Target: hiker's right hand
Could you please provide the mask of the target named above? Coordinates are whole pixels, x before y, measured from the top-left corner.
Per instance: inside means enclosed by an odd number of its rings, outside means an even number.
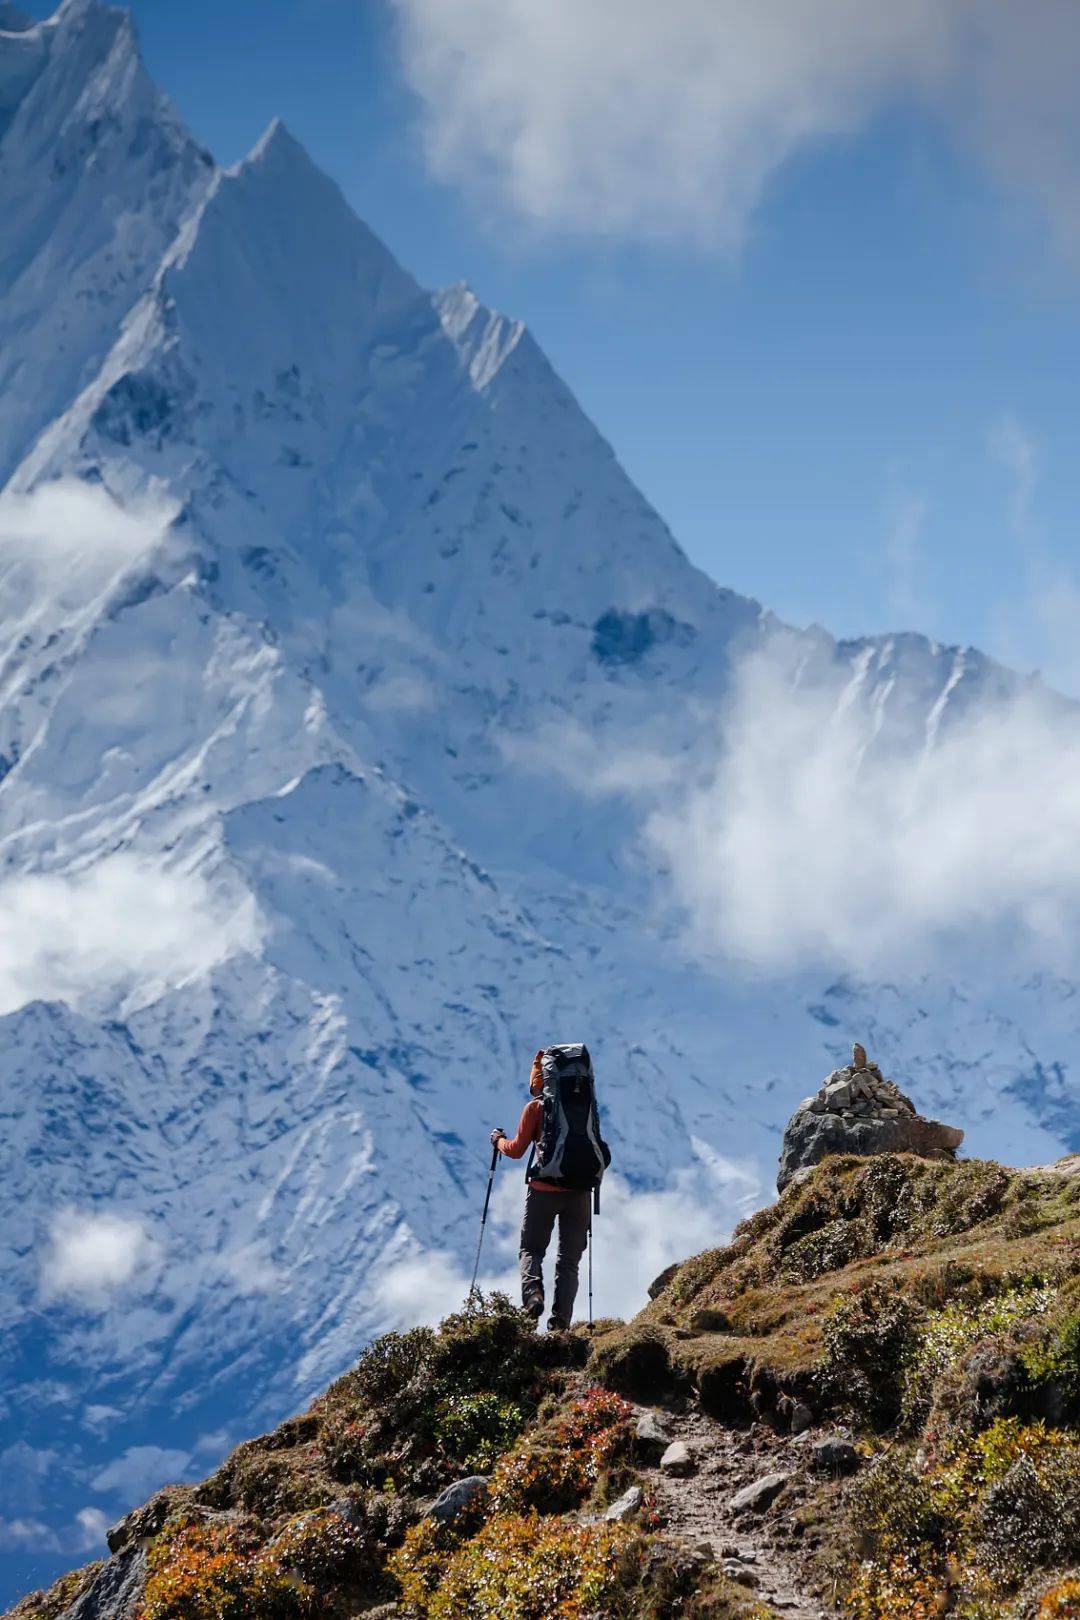
[[[491,1133],[490,1140],[493,1147],[498,1145],[498,1141],[505,1138],[506,1132],[501,1128],[495,1128]]]

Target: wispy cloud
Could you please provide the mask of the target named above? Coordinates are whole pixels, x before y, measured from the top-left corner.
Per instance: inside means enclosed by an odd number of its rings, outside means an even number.
[[[888,584],[889,607],[895,627],[903,629],[919,628],[927,632],[936,616],[933,604],[928,601],[924,585],[924,561],[922,542],[928,507],[924,497],[905,487],[897,487],[891,492],[887,503],[884,554]]]
[[[32,600],[44,598],[53,615],[66,614],[100,593],[116,577],[151,554],[161,544],[177,511],[176,502],[147,498],[122,505],[101,488],[71,478],[41,485],[29,493],[0,493],[0,622],[24,610]]]
[[[92,1551],[105,1548],[106,1534],[110,1522],[109,1517],[99,1507],[87,1506],[77,1512],[75,1521],[76,1529],[76,1545],[80,1551]]]
[[[1080,583],[1070,560],[1050,545],[1039,519],[1038,498],[1045,465],[1043,448],[1036,433],[1014,413],[1005,413],[994,422],[987,437],[990,457],[1005,472],[1008,521],[1018,548],[1023,587],[1000,605],[996,634],[1005,656],[1018,665],[1037,668],[1049,684],[1080,698],[1080,657],[1076,629],[1080,619]]]
[[[115,1002],[138,991],[144,1000],[208,971],[234,953],[258,947],[262,927],[253,898],[218,893],[200,873],[179,873],[132,854],[115,854],[80,872],[27,874],[0,882],[0,1015],[36,999],[57,999],[79,1008],[101,996]]]
[[[191,1454],[187,1451],[151,1445],[130,1447],[99,1471],[91,1481],[92,1489],[100,1493],[113,1495],[128,1505],[135,1505],[164,1484],[182,1481],[192,1464]]]
[[[89,1309],[104,1309],[116,1294],[151,1280],[157,1274],[161,1260],[161,1246],[149,1233],[142,1218],[101,1211],[81,1211],[72,1207],[59,1212],[53,1221],[41,1268],[41,1293],[46,1300],[69,1300]],[[112,1412],[111,1407],[90,1409],[99,1414]]]
[[[880,735],[881,709],[853,688],[848,671],[801,680],[799,639],[779,637],[744,663],[717,748],[712,780],[649,817],[646,834],[704,946],[756,964],[786,968],[802,960],[831,962],[869,972],[898,968],[996,929],[1008,930],[1010,950],[1058,960],[1069,953],[1080,914],[1080,723],[1063,705],[1036,691],[1005,702],[988,697],[979,712],[945,726],[921,748],[891,747]]]
[[[1039,450],[1034,436],[1013,414],[1006,414],[994,422],[989,435],[990,452],[1009,476],[1011,484],[1010,517],[1012,528],[1019,539],[1027,543],[1031,537],[1032,505],[1038,478],[1040,463]]]
[[[42,1521],[31,1517],[18,1517],[11,1519],[0,1518],[0,1551],[56,1552],[60,1551],[60,1542],[54,1530]]]
[[[1070,250],[1080,251],[1080,134],[1074,114],[1074,88],[1080,65],[1080,29],[1071,0],[1035,0],[1021,9],[1007,0],[907,0],[897,5],[866,5],[857,0],[675,0],[662,7],[646,0],[505,0],[396,0],[406,73],[425,104],[428,151],[437,174],[475,186],[535,225],[590,234],[690,238],[730,250],[740,244],[750,215],[777,169],[799,150],[858,129],[889,105],[915,102],[932,111],[1005,185],[1019,190],[1047,215]]]

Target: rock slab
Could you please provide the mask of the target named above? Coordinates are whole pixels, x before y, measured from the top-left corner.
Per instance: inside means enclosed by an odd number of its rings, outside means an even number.
[[[660,1460],[660,1467],[663,1472],[676,1477],[681,1477],[692,1473],[694,1465],[691,1453],[683,1441],[674,1441],[667,1448]]]
[[[671,1435],[659,1415],[654,1410],[646,1410],[639,1415],[635,1429],[635,1450],[643,1459],[655,1461],[663,1455],[671,1443]]]
[[[634,1516],[642,1506],[644,1499],[644,1493],[640,1486],[632,1485],[624,1494],[608,1507],[603,1516],[605,1521],[622,1522]]]
[[[777,1187],[781,1193],[799,1170],[816,1165],[832,1154],[852,1154],[860,1156],[906,1152],[933,1159],[952,1161],[963,1138],[962,1130],[916,1115],[899,1115],[892,1117],[854,1116],[849,1118],[829,1113],[815,1113],[807,1099],[791,1118],[784,1133]]]
[[[730,1499],[729,1507],[736,1512],[747,1510],[758,1512],[765,1512],[780,1493],[790,1476],[787,1472],[778,1472],[767,1475],[743,1488]]]
[[[56,1620],[134,1620],[141,1607],[146,1568],[146,1549],[131,1543],[107,1561],[84,1592],[58,1616]]]
[[[433,1518],[441,1522],[448,1521],[469,1506],[482,1494],[486,1492],[489,1481],[489,1476],[470,1476],[453,1482],[444,1489],[426,1509],[423,1516]]]

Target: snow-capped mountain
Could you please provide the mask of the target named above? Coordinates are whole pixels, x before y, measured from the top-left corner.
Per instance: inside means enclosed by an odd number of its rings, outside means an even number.
[[[171,1473],[200,1469],[226,1441],[293,1406],[391,1319],[386,1280],[416,1254],[451,1287],[473,1244],[491,1124],[509,1124],[534,1047],[585,1032],[594,1049],[617,1168],[634,1189],[715,1207],[717,1227],[769,1187],[784,1117],[842,1053],[852,1029],[917,1084],[920,1104],[968,1126],[970,1147],[1033,1161],[1076,1144],[1072,984],[1031,978],[992,998],[938,977],[884,986],[802,969],[783,978],[732,976],[687,949],[640,840],[649,739],[663,738],[665,769],[693,777],[714,736],[739,660],[778,629],[769,614],[694,570],[522,325],[485,309],[464,285],[433,295],[419,288],[278,123],[236,169],[217,171],[144,74],[128,17],[93,0],[67,0],[43,25],[0,10],[0,691],[0,860],[10,926],[0,953],[4,1363],[0,1545],[9,1549],[9,1592],[69,1563],[77,1511],[113,1514]],[[839,645],[818,630],[799,639],[802,668],[842,674],[846,701],[873,715],[873,747],[916,753],[970,710],[1021,683],[986,659],[910,636]]]

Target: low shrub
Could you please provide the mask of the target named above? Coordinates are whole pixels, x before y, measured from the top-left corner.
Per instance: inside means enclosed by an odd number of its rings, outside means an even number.
[[[433,1425],[435,1442],[442,1456],[462,1473],[487,1473],[518,1437],[526,1423],[528,1414],[522,1405],[491,1393],[451,1395],[438,1408]]]
[[[275,1537],[268,1551],[278,1565],[318,1588],[340,1583],[349,1584],[374,1576],[378,1567],[379,1542],[364,1523],[329,1510],[319,1510],[291,1519]]]
[[[488,1498],[495,1514],[517,1513],[531,1510],[543,1514],[564,1513],[585,1503],[615,1464],[629,1460],[633,1446],[632,1408],[615,1394],[595,1387],[569,1404],[499,1463],[492,1475]]]
[[[1050,1332],[1043,1341],[1025,1348],[1022,1358],[1028,1374],[1036,1385],[1056,1385],[1070,1406],[1075,1408],[1080,1401],[1080,1308],[1068,1310],[1057,1322],[1051,1324]]]
[[[1080,1620],[1080,1579],[1067,1579],[1053,1587],[1042,1596],[1037,1612],[1037,1620]]]
[[[367,1350],[354,1369],[332,1387],[319,1406],[321,1420],[320,1447],[330,1473],[340,1482],[417,1493],[433,1491],[463,1472],[487,1472],[528,1423],[543,1396],[568,1369],[583,1362],[588,1348],[570,1335],[536,1336],[534,1322],[501,1294],[473,1299],[466,1309],[446,1319],[436,1333],[426,1329],[384,1336]]]
[[[429,1620],[508,1620],[554,1620],[583,1620],[598,1613],[612,1617],[628,1615],[628,1589],[636,1582],[644,1546],[643,1540],[625,1526],[613,1524],[587,1526],[568,1520],[540,1520],[532,1516],[501,1514],[492,1518],[474,1538],[448,1551],[438,1529],[425,1520],[407,1534],[404,1545],[391,1559],[391,1570],[399,1582],[405,1614]]]
[[[904,1367],[912,1357],[921,1312],[908,1298],[886,1283],[875,1283],[837,1298],[823,1325],[824,1354],[820,1373],[823,1390],[831,1399],[858,1412],[861,1419],[880,1429],[893,1423],[901,1411]]]
[[[952,1453],[929,1465],[916,1455],[883,1453],[872,1462],[850,1494],[850,1518],[857,1531],[850,1559],[849,1610],[860,1620],[924,1620],[939,1612],[942,1594],[967,1617],[1001,1614],[1001,1603],[1038,1570],[1069,1565],[1080,1556],[1080,1439],[1073,1433],[1002,1418],[981,1434],[953,1436]]]
[[[150,1551],[140,1620],[298,1620],[315,1613],[315,1591],[264,1550],[253,1528],[236,1522],[193,1522],[165,1528]]]
[[[958,1298],[926,1316],[911,1344],[903,1373],[902,1413],[906,1425],[911,1429],[926,1421],[934,1400],[936,1385],[960,1368],[953,1408],[975,1426],[981,1426],[999,1416],[1019,1415],[994,1402],[991,1385],[1000,1384],[1004,1404],[1016,1404],[1023,1395],[1020,1387],[1008,1389],[1009,1381],[1018,1386],[1023,1381],[1021,1355],[1012,1357],[1016,1367],[1010,1367],[1010,1349],[1003,1336],[1019,1326],[1026,1328],[1049,1313],[1057,1298],[1056,1290],[1047,1284],[1007,1288],[984,1299]],[[965,1353],[985,1340],[1001,1341],[983,1357],[985,1373],[981,1389],[978,1366],[973,1375],[964,1376]]]

